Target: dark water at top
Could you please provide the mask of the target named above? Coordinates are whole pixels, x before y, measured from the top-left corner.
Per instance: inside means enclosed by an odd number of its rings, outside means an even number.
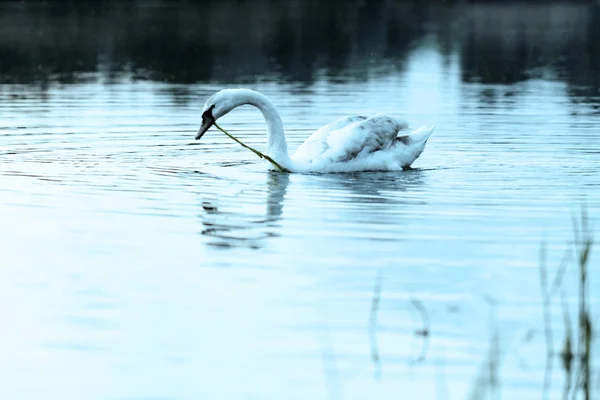
[[[538,266],[539,248],[544,240],[551,275],[573,239],[571,218],[585,202],[593,227],[600,216],[600,6],[589,3],[397,3],[389,1],[279,2],[264,1],[180,2],[73,2],[0,2],[0,248],[1,388],[1,398],[122,399],[297,399],[480,398],[490,387],[487,359],[499,358],[497,392],[504,398],[540,398],[546,359]],[[413,170],[396,173],[290,175],[267,172],[262,162],[217,131],[208,132],[200,143],[193,141],[205,99],[220,88],[249,86],[271,97],[281,114],[292,151],[314,130],[342,114],[386,113],[407,119],[413,125],[436,123],[436,130]],[[250,144],[265,149],[265,125],[258,111],[244,106],[222,119],[222,125]],[[570,263],[562,285],[574,321],[577,298],[575,265]],[[595,321],[600,321],[596,251],[590,262],[590,303]],[[551,303],[556,353],[562,344],[564,324],[558,296]],[[552,377],[551,398],[560,398],[565,375],[556,359]],[[376,324],[372,325],[374,288],[381,283]],[[493,333],[499,336],[499,356],[495,355]]]

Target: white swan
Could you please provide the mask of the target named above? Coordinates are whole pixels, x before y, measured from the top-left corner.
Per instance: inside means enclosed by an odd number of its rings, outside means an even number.
[[[248,104],[256,107],[262,112],[267,124],[267,154],[281,166],[292,172],[341,172],[387,170],[398,170],[409,167],[421,154],[435,126],[424,126],[411,132],[406,122],[384,115],[376,115],[371,117],[357,116],[342,117],[322,127],[312,134],[296,151],[292,157],[289,156],[282,121],[273,103],[261,93],[247,89],[226,89],[218,92],[209,98],[203,107],[202,124],[196,136],[196,140],[200,139],[216,120],[239,106]]]

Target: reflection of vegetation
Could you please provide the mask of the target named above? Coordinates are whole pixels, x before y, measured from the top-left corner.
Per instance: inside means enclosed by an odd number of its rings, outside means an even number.
[[[575,329],[578,337],[574,336],[564,289],[560,289],[571,253],[567,252],[557,270],[553,283],[549,285],[548,274],[545,261],[546,249],[543,245],[540,254],[540,278],[544,319],[544,328],[547,352],[542,398],[548,398],[550,393],[552,378],[551,379],[554,358],[559,355],[565,374],[565,380],[563,392],[563,399],[576,398],[579,392],[581,398],[587,400],[591,399],[592,389],[591,381],[592,377],[592,352],[593,332],[591,316],[589,306],[588,275],[589,267],[588,262],[593,243],[593,238],[589,227],[587,214],[583,211],[580,222],[574,219],[575,250],[578,284],[578,317]],[[491,339],[490,350],[497,349],[490,356],[488,364],[489,376],[481,375],[476,382],[474,399],[484,397],[484,393],[488,388],[492,394],[497,395],[497,382],[500,354],[498,347],[497,330],[493,324],[492,329],[494,333]],[[551,313],[551,297],[560,290],[561,298],[565,327],[565,335],[561,351],[558,355],[554,349]]]
[[[377,339],[378,323],[378,316],[381,300],[381,294],[383,282],[380,270],[375,281],[370,311],[369,326],[369,337],[371,353],[371,359],[374,369],[374,376],[377,380],[381,379],[382,373],[382,363]],[[422,343],[419,355],[413,362],[413,364],[419,363],[425,361],[429,344],[430,328],[429,316],[426,307],[420,300],[413,298],[410,304],[415,308],[419,315],[421,320],[421,328],[414,331],[414,335],[422,339]]]
[[[576,365],[576,384],[574,391],[580,390],[586,400],[590,400],[591,388],[591,361],[592,341],[593,331],[589,308],[588,275],[588,265],[589,257],[593,242],[592,236],[588,226],[587,215],[583,212],[580,227],[575,220],[575,239],[576,253],[579,276],[579,295],[578,322],[577,327],[578,331],[578,335],[576,359],[579,361]],[[571,353],[567,346],[570,346],[570,338],[568,334],[565,341],[565,347],[566,351],[563,359],[565,362],[565,369],[570,376],[570,361],[572,358]]]
[[[550,283],[546,263],[546,248],[543,244],[540,253],[540,278],[545,339],[546,343],[546,367],[542,389],[542,398],[549,398],[551,389],[552,373],[555,358],[560,358],[565,375],[562,399],[591,399],[593,390],[592,379],[592,356],[594,337],[593,325],[589,303],[589,261],[593,243],[592,233],[589,226],[587,214],[583,212],[580,221],[574,220],[576,275],[578,284],[577,309],[577,322],[573,328],[569,314],[563,281],[568,270],[568,264],[573,252],[567,251],[556,271],[554,278]],[[475,379],[469,398],[475,400],[486,398],[500,398],[501,383],[500,378],[502,357],[506,355],[500,349],[500,334],[495,316],[497,305],[496,301],[486,296],[486,300],[490,306],[490,333],[488,353]],[[378,313],[382,299],[381,293],[382,283],[381,274],[378,274],[373,291],[369,323],[369,333],[372,361],[374,366],[376,379],[381,379],[382,359],[377,343]],[[557,354],[554,349],[551,306],[553,297],[560,292],[565,328],[565,335],[561,351]],[[420,301],[412,300],[413,304],[422,315],[423,329],[414,333],[427,339],[430,331],[429,320],[426,310]],[[536,330],[530,330],[526,335],[529,341]],[[424,360],[424,351],[418,361]]]
[[[583,212],[580,223],[574,219],[575,245],[578,285],[578,321],[576,325],[577,338],[574,338],[564,291],[561,287],[571,253],[567,252],[558,268],[553,283],[549,286],[548,275],[545,259],[546,249],[543,244],[540,254],[540,278],[544,319],[544,330],[547,350],[546,359],[546,366],[543,385],[542,398],[548,398],[551,390],[553,361],[556,356],[560,357],[565,374],[565,380],[563,392],[563,399],[573,398],[581,398],[587,400],[591,399],[592,389],[591,381],[592,375],[592,350],[593,332],[589,306],[588,275],[589,267],[588,262],[593,242],[593,238],[589,228],[587,214]],[[486,397],[485,393],[489,390],[490,396],[498,397],[498,382],[500,359],[500,355],[497,326],[492,322],[489,357],[476,382],[471,398],[478,399]],[[558,355],[554,350],[551,314],[551,297],[560,290],[561,300],[565,324],[565,336],[561,351]],[[573,342],[577,340],[576,349]],[[529,331],[528,336],[533,332]]]
[[[469,398],[474,400],[478,400],[486,397],[493,398],[500,398],[499,391],[499,377],[501,361],[500,343],[498,329],[496,323],[496,303],[491,297],[485,297],[490,306],[490,334],[488,354],[480,370]]]
[[[307,82],[314,80],[316,72],[323,69],[331,76],[360,77],[370,64],[388,53],[395,62],[403,59],[409,41],[423,31],[423,26],[412,21],[414,6],[394,6],[395,13],[389,13],[383,2],[340,1],[333,8],[328,2],[308,1],[299,3],[259,1],[230,1],[217,2],[179,2],[175,4],[160,1],[149,5],[143,2],[58,2],[47,5],[32,1],[20,7],[3,6],[0,13],[0,77],[3,81],[34,82],[60,79],[70,73],[70,79],[77,79],[78,73],[102,71],[110,75],[123,73],[134,78],[176,82],[220,81],[239,82],[274,76]],[[399,39],[390,26],[404,26]]]
[[[583,211],[580,223],[574,218],[575,251],[578,282],[578,322],[576,326],[577,338],[573,338],[573,332],[564,290],[560,291],[565,327],[565,336],[560,356],[565,374],[565,384],[563,392],[563,398],[567,398],[572,391],[573,399],[580,392],[583,398],[589,399],[591,394],[591,346],[593,333],[589,307],[588,276],[588,263],[593,241],[589,228],[587,214]],[[549,286],[545,258],[545,246],[542,246],[540,264],[540,277],[544,315],[544,324],[547,352],[547,361],[543,388],[544,392],[544,398],[547,398],[550,390],[553,361],[555,356],[551,315],[550,311],[552,296],[560,290],[567,264],[571,253],[567,252],[556,273],[552,286]],[[574,340],[577,340],[577,347],[574,349]],[[573,386],[573,375],[576,379]]]
[[[426,356],[429,343],[430,326],[429,317],[426,309],[424,305],[420,300],[416,299],[412,299],[411,302],[420,315],[422,323],[422,328],[416,331],[415,330],[415,335],[422,337],[423,341],[420,353],[418,357],[415,362],[420,362],[424,361]]]
[[[381,362],[377,339],[377,320],[381,297],[381,292],[382,282],[381,271],[379,271],[375,284],[371,306],[371,310],[369,324],[369,335],[371,351],[371,358],[374,367],[375,379],[381,379]]]
[[[120,75],[141,79],[177,82],[245,82],[273,78],[311,83],[321,73],[335,81],[356,79],[363,80],[382,71],[401,67],[416,42],[430,35],[436,39],[441,52],[448,60],[459,55],[463,80],[491,83],[512,83],[543,75],[548,69],[571,84],[570,93],[586,102],[600,89],[600,8],[584,2],[567,4],[502,4],[491,2],[455,5],[451,2],[333,1],[271,2],[266,0],[248,1],[225,0],[220,2],[139,2],[95,1],[42,3],[35,1],[0,5],[0,81],[26,83],[53,80],[69,82],[85,79],[85,73],[102,71],[109,82]]]

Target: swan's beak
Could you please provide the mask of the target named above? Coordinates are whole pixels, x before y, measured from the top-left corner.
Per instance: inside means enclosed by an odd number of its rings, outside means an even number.
[[[204,120],[198,132],[195,137],[196,140],[199,140],[213,124],[213,121],[215,120],[209,119],[205,121]]]
[[[215,120],[213,116],[212,111],[215,106],[213,104],[211,107],[202,114],[202,123],[200,128],[195,138],[197,140],[199,140],[213,124]]]

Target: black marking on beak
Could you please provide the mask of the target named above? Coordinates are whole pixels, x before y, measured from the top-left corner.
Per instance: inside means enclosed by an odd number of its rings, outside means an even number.
[[[212,114],[212,110],[215,106],[216,105],[212,105],[211,107],[202,114],[202,123],[200,128],[196,136],[195,137],[196,140],[199,140],[213,124],[215,120]]]

